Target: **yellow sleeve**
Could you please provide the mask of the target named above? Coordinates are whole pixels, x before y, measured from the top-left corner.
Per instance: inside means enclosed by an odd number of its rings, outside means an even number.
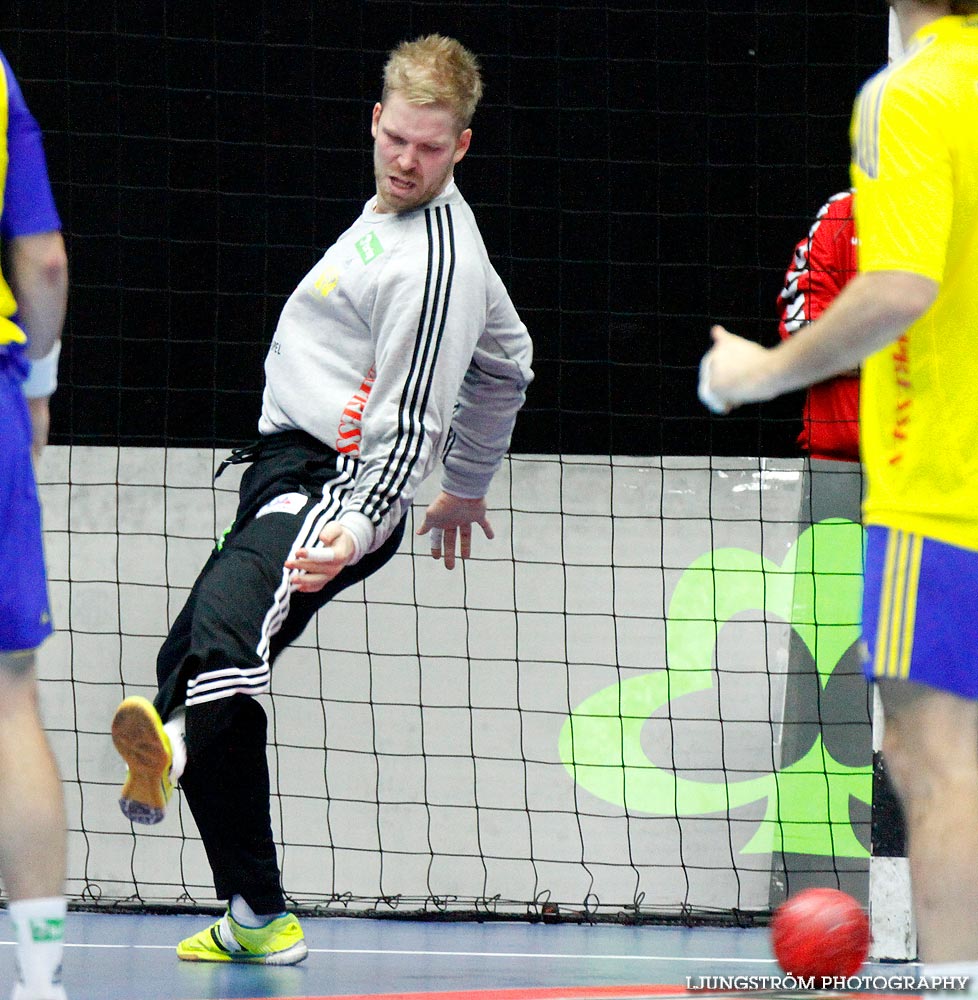
[[[944,135],[944,110],[938,94],[911,80],[884,72],[867,83],[856,104],[852,123],[853,153],[851,176],[856,193],[854,201],[857,233],[859,237],[859,271],[899,270],[921,275],[942,282],[953,207],[953,180],[949,147]]]

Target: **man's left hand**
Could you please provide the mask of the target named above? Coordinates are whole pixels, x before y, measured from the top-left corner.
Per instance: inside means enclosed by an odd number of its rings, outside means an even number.
[[[488,539],[494,539],[494,533],[487,516],[487,510],[484,498],[474,499],[460,498],[443,491],[427,508],[423,521],[417,532],[418,537],[430,533],[431,537],[431,555],[435,560],[443,559],[445,567],[450,570],[454,568],[456,560],[456,544],[460,541],[460,554],[463,561],[471,556],[472,523],[478,524]]]

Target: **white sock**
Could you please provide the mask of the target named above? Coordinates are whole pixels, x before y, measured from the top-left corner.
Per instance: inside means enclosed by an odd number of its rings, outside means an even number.
[[[170,717],[164,725],[164,729],[170,740],[172,756],[172,762],[170,772],[170,779],[173,786],[178,783],[187,764],[187,752],[185,734],[186,723],[185,716],[186,709],[181,705]]]
[[[66,913],[66,901],[63,896],[10,901],[8,908],[15,932],[17,962],[25,994],[45,997],[58,995],[64,944],[64,928]]]
[[[244,927],[255,928],[263,927],[272,920],[282,915],[278,913],[260,915],[255,913],[245,899],[241,895],[235,894],[229,902],[229,908],[231,915],[235,922]]]

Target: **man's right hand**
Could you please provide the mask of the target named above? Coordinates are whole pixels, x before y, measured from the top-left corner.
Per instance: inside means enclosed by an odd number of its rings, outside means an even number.
[[[27,400],[32,426],[32,450],[35,460],[39,459],[48,442],[50,423],[50,409],[49,404],[50,396],[32,398]]]
[[[296,571],[292,579],[292,589],[304,593],[314,593],[319,591],[338,575],[349,563],[356,551],[353,536],[336,521],[327,523],[320,534],[319,539],[323,547],[298,548],[294,557],[285,563],[285,568]],[[315,557],[317,555],[330,554],[330,558],[326,560]]]

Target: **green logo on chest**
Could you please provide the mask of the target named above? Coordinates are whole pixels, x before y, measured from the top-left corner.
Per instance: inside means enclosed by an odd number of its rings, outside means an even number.
[[[383,248],[378,238],[375,233],[371,232],[356,241],[355,246],[358,254],[364,264],[368,264],[383,252]]]

